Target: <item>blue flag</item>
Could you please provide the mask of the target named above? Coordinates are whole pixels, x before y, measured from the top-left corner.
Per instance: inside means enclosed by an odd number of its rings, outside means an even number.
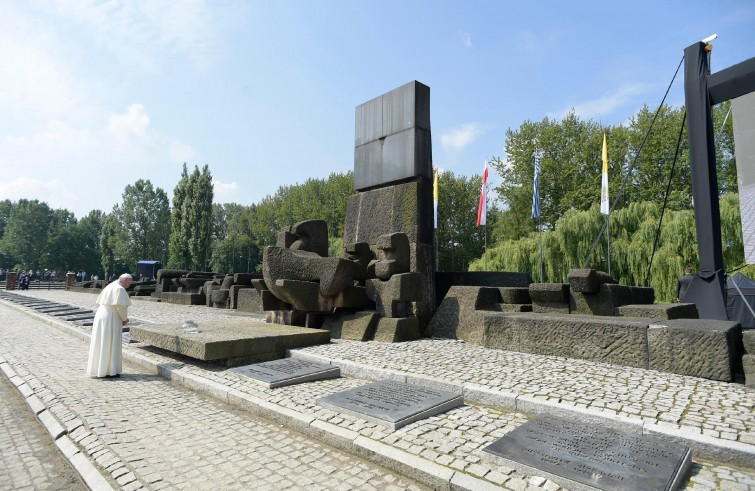
[[[537,149],[535,153],[534,182],[533,187],[532,218],[536,218],[540,217],[540,211],[539,188],[539,176],[540,170],[538,154]]]

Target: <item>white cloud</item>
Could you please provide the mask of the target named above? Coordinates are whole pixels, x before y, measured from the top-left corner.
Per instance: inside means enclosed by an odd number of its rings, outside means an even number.
[[[153,184],[169,192],[180,175],[181,164],[196,159],[197,152],[188,144],[151,128],[149,124],[150,118],[143,104],[131,104],[124,113],[114,114],[101,126],[92,128],[63,121],[49,121],[41,131],[21,136],[0,136],[0,168],[4,170],[0,176],[0,195],[12,199],[24,198],[42,200],[54,207],[66,208],[81,217],[93,209],[109,210],[119,200],[124,186],[140,178],[149,179]]]
[[[46,202],[52,209],[63,208],[71,209],[70,203],[78,201],[76,194],[76,190],[72,189],[59,179],[43,180],[27,177],[20,177],[11,181],[5,182],[0,181],[0,196],[11,201],[17,201],[21,199],[37,199]],[[35,198],[30,196],[32,190],[38,196]]]
[[[457,128],[441,133],[440,140],[443,147],[448,150],[454,150],[458,151],[463,149],[475,141],[483,132],[483,128],[478,123],[466,123]]]
[[[572,110],[581,118],[588,119],[601,116],[606,116],[616,109],[626,104],[635,102],[642,95],[648,92],[652,86],[645,84],[633,84],[626,85],[613,92],[604,93],[601,97],[572,105],[568,108],[547,114],[552,118],[561,119]]]
[[[150,121],[149,117],[146,113],[144,106],[141,104],[131,104],[128,108],[127,113],[123,115],[111,115],[107,127],[108,131],[117,139],[121,141],[127,141],[133,139],[143,139],[147,136],[146,131]]]
[[[240,187],[237,182],[224,183],[219,180],[213,180],[214,202],[221,203],[238,202],[238,192]]]
[[[462,31],[457,31],[457,35],[461,40],[462,44],[467,48],[471,48],[473,44],[472,43],[472,37],[470,33]]]
[[[150,70],[159,66],[159,57],[164,54],[178,53],[192,60],[197,68],[206,68],[220,49],[221,38],[228,30],[230,25],[238,23],[243,15],[238,11],[244,9],[243,5],[232,3],[221,4],[200,0],[185,0],[178,2],[167,0],[153,0],[142,2],[135,2],[124,0],[113,0],[104,3],[96,0],[51,0],[59,16],[71,19],[88,30],[96,41],[115,53],[124,63]]]

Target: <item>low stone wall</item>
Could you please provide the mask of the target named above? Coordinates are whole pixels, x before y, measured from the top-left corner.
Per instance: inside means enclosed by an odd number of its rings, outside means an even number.
[[[741,328],[738,322],[695,319],[676,319],[663,321],[625,317],[605,317],[573,314],[569,315],[526,313],[485,313],[482,331],[482,347],[527,353],[575,358],[655,370],[729,382],[733,381],[743,350],[741,346]]]

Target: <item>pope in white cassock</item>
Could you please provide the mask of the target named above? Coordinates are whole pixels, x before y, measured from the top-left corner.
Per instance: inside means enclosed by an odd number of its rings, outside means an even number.
[[[87,370],[87,376],[95,377],[118,376],[122,371],[122,327],[128,323],[127,312],[131,302],[126,290],[131,284],[133,280],[130,274],[122,274],[118,279],[105,287],[99,295],[96,301],[99,305],[93,323]]]

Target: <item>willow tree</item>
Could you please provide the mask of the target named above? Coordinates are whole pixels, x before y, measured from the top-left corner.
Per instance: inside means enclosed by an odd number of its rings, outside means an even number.
[[[660,217],[660,206],[651,202],[633,203],[612,214],[611,275],[622,284],[644,286],[648,285],[654,287],[657,301],[667,302],[674,301],[676,281],[688,264],[697,270],[698,258],[694,214],[693,210],[670,210],[665,213],[656,251],[653,257],[653,247]],[[596,205],[588,211],[570,211],[557,221],[554,229],[543,233],[543,257],[546,282],[565,282],[570,268],[582,268],[604,219]],[[488,253],[488,270],[529,272],[539,282],[539,238],[535,232],[518,240],[508,240],[497,243]],[[744,259],[738,198],[735,193],[723,195],[720,202],[725,269],[730,270],[742,266]],[[607,249],[605,240],[597,246],[590,267],[606,271]],[[470,266],[470,270],[479,271],[483,270],[483,258],[478,258]],[[755,266],[750,266],[742,272],[755,276]]]

